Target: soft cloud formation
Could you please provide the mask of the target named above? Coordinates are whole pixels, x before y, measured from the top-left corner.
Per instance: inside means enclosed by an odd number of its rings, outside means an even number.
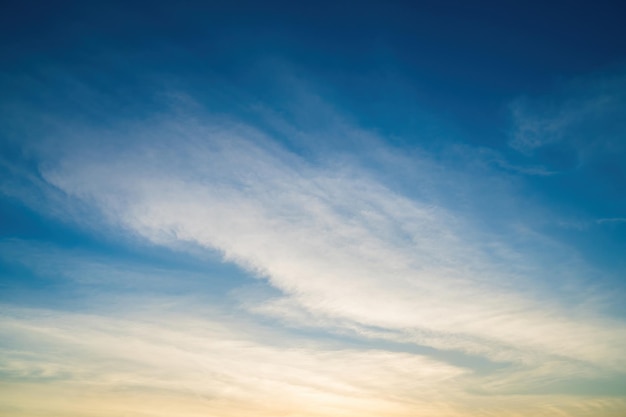
[[[601,74],[594,77],[587,77],[564,85],[558,90],[544,96],[520,99],[511,104],[513,127],[509,144],[514,149],[526,154],[531,154],[550,146],[560,148],[564,158],[571,159],[569,163],[571,168],[579,167],[595,162],[599,156],[604,157],[624,153],[626,149],[621,137],[626,127],[624,123],[624,111],[626,103],[626,77],[623,71],[611,74]]]
[[[114,412],[191,416],[209,413],[217,415],[269,415],[297,413],[304,416],[341,415],[405,415],[411,410],[440,410],[443,402],[436,387],[463,374],[462,370],[413,354],[375,350],[332,349],[321,346],[297,346],[266,334],[271,343],[254,340],[253,335],[240,332],[242,325],[214,315],[201,318],[162,310],[116,313],[104,315],[69,314],[42,310],[5,308],[1,329],[3,341],[2,372],[13,385],[2,396],[4,406],[16,405],[15,415],[28,415],[39,408],[36,403],[21,402],[24,397],[37,396],[48,404],[47,411],[72,415],[105,415]],[[117,401],[107,404],[106,399],[115,396]],[[33,387],[37,394],[25,392]],[[63,400],[53,398],[60,392]]]
[[[257,415],[346,416],[408,416],[420,413],[442,416],[494,415],[515,416],[532,415],[547,416],[555,414],[589,416],[599,413],[616,417],[626,404],[618,398],[573,398],[566,395],[511,395],[507,392],[484,397],[490,391],[497,393],[501,377],[481,379],[462,369],[413,353],[367,348],[339,347],[335,344],[300,340],[267,328],[260,328],[212,309],[196,310],[195,314],[158,305],[151,307],[142,300],[140,309],[133,308],[132,303],[118,306],[115,311],[85,314],[2,306],[0,371],[4,380],[0,398],[5,411],[17,416],[42,412],[72,416],[101,416],[119,413],[164,416],[174,414],[182,416],[216,415],[225,416]],[[526,383],[536,381],[541,370],[522,376]]]
[[[587,282],[598,274],[573,249],[533,229],[527,220],[540,211],[521,201],[508,177],[495,175],[488,166],[475,170],[417,149],[405,154],[335,114],[321,132],[302,130],[273,114],[267,124],[217,116],[181,95],[174,108],[140,121],[122,121],[102,127],[67,123],[24,145],[40,171],[4,191],[60,220],[133,245],[155,245],[201,257],[218,253],[221,260],[235,265],[249,276],[247,286],[230,274],[204,274],[141,266],[18,241],[3,241],[5,257],[42,275],[52,274],[93,291],[91,307],[77,313],[3,306],[3,372],[11,378],[1,403],[14,405],[26,416],[37,408],[23,408],[29,395],[44,398],[62,415],[88,415],[96,404],[109,404],[90,415],[143,412],[149,415],[238,415],[364,415],[407,416],[421,413],[440,416],[505,415],[619,415],[626,404],[609,389],[584,399],[570,395],[579,385],[608,378],[612,387],[624,379],[626,330],[623,320],[601,313],[607,294]],[[220,303],[201,297],[204,279],[232,290]],[[336,142],[367,143],[367,150],[349,152]],[[300,149],[294,143],[309,143],[326,134],[323,146]],[[80,394],[84,400],[72,405],[53,398],[73,398]],[[496,166],[517,172],[495,153]],[[26,349],[30,340],[39,340],[41,350]],[[135,288],[151,289],[140,298],[131,292]],[[262,322],[269,322],[281,330],[267,331]],[[101,308],[112,300],[118,312]],[[33,189],[39,199],[27,198]]]
[[[615,224],[626,223],[626,218],[603,218],[597,220],[597,223],[602,224]]]
[[[501,360],[523,360],[527,353],[565,358],[607,368],[623,366],[622,354],[626,335],[622,324],[605,319],[586,308],[565,304],[548,294],[536,294],[536,289],[555,265],[538,265],[520,248],[503,242],[474,228],[468,214],[394,192],[358,165],[343,165],[336,156],[330,164],[311,163],[285,149],[259,131],[244,124],[214,120],[207,114],[202,121],[187,118],[166,118],[147,128],[131,126],[115,132],[114,147],[98,132],[88,132],[87,140],[71,142],[41,167],[44,179],[70,196],[97,207],[110,222],[155,243],[177,248],[182,241],[221,252],[226,260],[234,262],[283,292],[291,303],[313,315],[404,334],[427,334],[418,341],[444,348],[461,349]],[[533,244],[551,248],[541,238],[529,235]],[[576,279],[574,268],[560,270]]]

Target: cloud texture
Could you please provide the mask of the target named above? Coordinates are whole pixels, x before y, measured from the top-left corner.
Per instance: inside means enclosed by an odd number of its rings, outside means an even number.
[[[139,412],[143,404],[151,404],[147,415],[201,415],[209,411],[215,415],[384,416],[559,415],[618,415],[624,400],[611,395],[583,398],[568,395],[591,381],[608,380],[612,386],[624,379],[626,331],[623,320],[604,314],[602,304],[609,296],[587,280],[599,273],[568,246],[532,228],[528,220],[542,212],[538,207],[520,208],[513,176],[496,176],[498,168],[472,167],[472,154],[456,167],[444,158],[418,150],[406,154],[337,116],[328,131],[350,143],[367,140],[368,150],[346,153],[339,145],[299,152],[284,137],[297,132],[297,140],[312,143],[323,131],[301,131],[281,120],[280,134],[237,118],[218,116],[195,106],[175,108],[142,121],[126,121],[100,128],[77,124],[64,126],[26,145],[39,168],[33,184],[57,219],[103,235],[128,238],[132,245],[154,245],[205,259],[217,253],[223,262],[234,264],[249,277],[245,285],[227,274],[205,278],[232,287],[227,300],[211,310],[202,306],[202,297],[151,293],[164,306],[133,311],[133,303],[151,305],[147,298],[132,298],[118,283],[158,280],[165,287],[202,291],[203,273],[186,274],[148,268],[142,271],[124,264],[108,270],[105,262],[78,262],[61,251],[52,257],[21,242],[25,262],[37,255],[40,276],[54,263],[61,278],[89,286],[113,280],[116,284],[92,299],[94,308],[78,313],[6,306],[2,326],[5,337],[3,372],[11,377],[4,404],[17,404],[28,389],[42,398],[77,396],[85,385],[86,397],[73,406],[51,400],[50,405],[66,415],[104,415]],[[101,308],[113,298],[125,314]],[[27,352],[28,340],[38,340],[44,348]],[[124,399],[110,404],[107,398],[121,390]],[[263,333],[264,323],[273,323],[275,334]],[[110,405],[88,414],[94,403]],[[36,408],[23,408],[21,414],[36,413]]]

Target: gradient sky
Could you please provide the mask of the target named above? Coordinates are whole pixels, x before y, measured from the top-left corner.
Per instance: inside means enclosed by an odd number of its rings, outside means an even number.
[[[253,417],[443,417],[522,416],[623,417],[626,413],[626,40],[625,9],[615,2],[439,1],[228,2],[160,1],[5,2],[0,8],[0,416],[25,417]]]

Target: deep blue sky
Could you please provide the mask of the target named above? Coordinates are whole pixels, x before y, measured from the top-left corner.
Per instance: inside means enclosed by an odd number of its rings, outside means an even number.
[[[452,409],[459,416],[589,416],[589,410],[617,417],[626,411],[626,306],[626,27],[626,7],[618,2],[438,1],[33,2],[24,0],[0,5],[0,383],[0,410],[23,416],[34,414],[33,404],[50,404],[43,412],[62,416],[97,409],[103,415],[156,415],[174,409],[180,416],[207,415],[324,417],[336,410],[347,416],[443,416]],[[258,399],[278,392],[282,398],[269,406]]]
[[[180,76],[203,76],[208,72],[234,77],[250,78],[245,68],[268,56],[284,57],[331,84],[352,98],[352,103],[384,100],[381,93],[366,88],[370,78],[399,73],[408,78],[422,103],[470,128],[477,128],[475,141],[494,143],[493,120],[501,121],[500,105],[514,95],[540,93],[569,78],[622,65],[626,51],[626,38],[622,17],[624,11],[617,2],[550,2],[534,4],[527,2],[452,2],[448,1],[416,2],[299,2],[121,2],[25,2],[5,6],[1,19],[2,62],[5,70],[20,72],[45,65],[64,66],[74,71],[98,78],[101,83],[118,82],[115,77],[132,77],[126,82],[137,83],[136,64],[150,71],[172,72]],[[106,56],[111,54],[128,60],[127,69],[119,61],[114,68],[107,67]]]

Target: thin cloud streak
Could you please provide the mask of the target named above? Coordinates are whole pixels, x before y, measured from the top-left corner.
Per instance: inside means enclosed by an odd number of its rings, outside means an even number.
[[[129,299],[127,303],[118,305],[115,312],[72,313],[41,309],[21,308],[3,305],[0,323],[0,371],[4,376],[4,389],[0,393],[3,405],[12,408],[12,416],[33,415],[45,402],[47,411],[70,416],[99,416],[114,413],[142,413],[159,416],[174,412],[181,416],[197,416],[209,413],[226,416],[291,414],[315,417],[334,415],[353,416],[409,416],[421,413],[440,416],[537,415],[618,416],[625,404],[620,398],[521,394],[510,390],[511,374],[482,377],[460,368],[416,354],[371,348],[348,348],[318,341],[304,341],[274,329],[262,328],[216,310],[194,306],[188,311]],[[554,373],[548,364],[519,376],[522,384],[543,382],[541,373]]]
[[[599,224],[615,224],[626,223],[626,218],[602,218],[595,221]]]
[[[156,310],[136,312],[124,310],[124,319],[118,315],[75,314],[33,309],[19,309],[3,306],[4,316],[0,327],[3,337],[2,372],[19,386],[33,385],[46,400],[60,387],[65,390],[65,399],[87,393],[86,398],[78,401],[78,405],[56,403],[57,412],[74,412],[89,403],[102,407],[106,397],[121,390],[134,395],[118,397],[114,407],[127,412],[146,412],[161,416],[159,397],[164,396],[189,403],[178,410],[177,415],[196,415],[201,410],[227,416],[254,410],[261,415],[297,412],[304,416],[343,415],[408,415],[416,410],[442,412],[446,415],[460,415],[455,412],[447,412],[440,389],[446,382],[462,377],[463,370],[416,355],[378,350],[330,349],[320,345],[295,347],[278,335],[272,336],[273,343],[262,342],[241,331],[241,325],[223,316],[199,317]],[[24,415],[35,409],[21,404]],[[29,344],[32,339],[40,341],[35,347]],[[86,415],[100,415],[84,410]],[[149,402],[138,405],[137,399]]]
[[[623,70],[612,74],[603,74],[576,80],[545,96],[519,99],[511,103],[510,110],[513,124],[509,144],[515,150],[530,155],[544,147],[557,146],[575,152],[576,167],[579,168],[595,160],[600,155],[622,154],[625,150],[620,136],[624,130],[624,109],[626,101],[626,77]]]

